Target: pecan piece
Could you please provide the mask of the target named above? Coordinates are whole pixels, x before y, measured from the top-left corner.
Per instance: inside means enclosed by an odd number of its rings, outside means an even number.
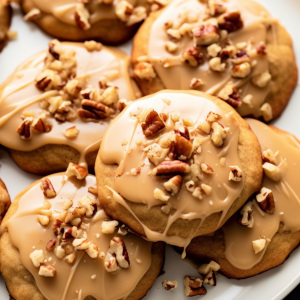
[[[81,104],[82,106],[82,108],[78,109],[77,114],[78,112],[79,117],[84,118],[90,119],[94,119],[98,120],[99,119],[103,119],[107,118],[110,114],[110,110],[109,107],[101,103],[95,101],[89,100],[82,100]]]
[[[50,251],[54,249],[56,242],[56,238],[55,238],[53,239],[52,239],[47,243],[46,248],[47,251]]]
[[[226,30],[229,32],[233,32],[238,30],[242,28],[243,26],[243,22],[241,18],[240,12],[236,10],[225,13],[218,18],[219,28],[225,30]]]
[[[211,24],[207,24],[205,25],[201,25],[194,28],[192,32],[193,32],[194,45],[197,46],[210,45],[219,41],[219,36],[218,29],[215,25]]]
[[[89,18],[90,15],[88,11],[82,3],[80,3],[76,5],[74,16],[76,23],[78,27],[84,30],[88,30],[90,27],[89,20],[88,22]]]
[[[88,171],[84,168],[78,165],[73,163],[69,163],[68,167],[66,171],[66,175],[69,177],[76,176],[77,179],[81,180],[85,179],[88,175]]]
[[[264,187],[263,187],[260,192],[256,197],[256,199],[260,207],[264,212],[272,214],[275,210],[275,203],[273,194],[271,190]]]
[[[54,277],[56,273],[56,272],[55,268],[49,265],[41,265],[39,271],[38,275],[45,277]]]
[[[42,133],[46,133],[51,131],[52,127],[52,125],[46,123],[40,118],[39,118],[32,124],[32,128],[37,131]]]
[[[122,268],[128,268],[130,265],[130,261],[126,246],[123,240],[119,237],[115,237],[111,240],[109,250],[108,252],[113,255],[115,255],[118,265]]]
[[[173,195],[177,194],[179,191],[181,187],[183,180],[183,178],[179,175],[177,175],[173,177],[166,182],[164,184],[165,189]]]
[[[252,228],[254,223],[253,211],[252,207],[253,205],[253,201],[250,201],[246,203],[241,210],[240,213],[242,216],[239,221],[240,224],[249,228]]]
[[[241,49],[242,50],[238,50],[235,55],[233,59],[232,60],[233,63],[236,64],[240,64],[245,62],[249,62],[250,60],[250,58],[248,54],[245,50]]]
[[[160,117],[157,112],[153,110],[146,116],[145,122],[141,124],[141,128],[142,126],[143,133],[147,138],[150,137],[155,134],[159,131],[166,127],[163,121]]]
[[[180,173],[187,173],[190,171],[190,167],[188,164],[178,160],[174,160],[176,161],[165,161],[163,162],[155,168],[153,169],[152,174],[152,175],[157,176],[170,175],[174,175]]]
[[[178,282],[176,281],[164,280],[162,283],[162,287],[163,285],[164,289],[168,291],[172,289],[176,289],[178,285]]]
[[[197,48],[192,46],[185,50],[182,54],[182,60],[194,67],[197,67],[201,62],[202,64],[203,58],[203,54],[200,52],[199,52]]]
[[[18,128],[16,132],[19,134],[22,139],[30,139],[31,137],[31,122],[32,124],[31,120],[25,119]]]
[[[200,278],[189,276],[185,276],[183,280],[184,282],[185,290],[185,294],[187,297],[191,297],[199,295],[205,295],[207,292],[205,288],[205,287],[202,286],[203,282]]]
[[[181,136],[187,139],[188,140],[190,140],[190,136],[188,128],[184,126],[180,126],[179,129],[176,129],[174,130],[176,134]]]
[[[193,146],[192,142],[188,140],[184,137],[177,135],[176,134],[175,147],[175,152],[179,159],[185,160],[189,158],[190,158],[191,155],[193,151]]]
[[[229,169],[230,167],[229,177],[228,179],[232,181],[238,182],[242,180],[243,175],[243,171],[237,166],[230,166]]]
[[[52,198],[56,197],[56,192],[49,178],[43,178],[41,182],[40,187],[43,192],[44,195],[48,198]]]
[[[210,270],[204,277],[204,283],[208,284],[212,286],[216,286],[217,282],[216,281],[216,275],[214,271],[212,270]]]
[[[52,229],[53,229],[55,235],[58,235],[61,231],[61,227],[62,221],[58,219],[55,219],[52,225]]]
[[[257,53],[260,55],[264,56],[268,53],[266,53],[266,48],[265,44],[261,42],[261,43],[258,44],[256,48]]]

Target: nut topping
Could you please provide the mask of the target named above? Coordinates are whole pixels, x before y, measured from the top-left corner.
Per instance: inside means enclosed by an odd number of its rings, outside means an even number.
[[[97,101],[86,100],[82,100],[81,104],[82,106],[82,108],[78,109],[77,114],[78,112],[79,117],[89,119],[97,119],[95,120],[103,119],[107,118],[110,114],[110,110],[109,107],[101,103],[95,102]]]
[[[113,234],[115,230],[119,224],[119,222],[115,220],[111,220],[113,221],[103,221],[101,225],[101,229],[102,233],[107,234]]]
[[[269,103],[265,103],[261,106],[260,110],[262,114],[264,121],[269,122],[273,117],[272,108],[270,104]]]
[[[56,242],[56,238],[51,239],[47,244],[46,247],[47,252],[48,251],[50,251],[54,249]]]
[[[260,207],[264,212],[272,214],[275,210],[275,203],[273,194],[271,190],[264,187],[263,187],[260,192],[256,197],[256,199]]]
[[[81,180],[85,179],[88,175],[88,171],[84,168],[78,165],[73,163],[69,163],[68,167],[66,171],[66,175],[69,177],[76,176],[77,179]]]
[[[165,161],[163,162],[155,168],[153,169],[152,174],[152,175],[156,176],[173,175],[180,173],[187,173],[190,171],[190,167],[188,164],[178,160],[174,160],[176,161]]]
[[[40,266],[39,273],[37,273],[41,276],[46,277],[54,277],[56,275],[56,271],[55,268],[49,265],[44,265],[44,264]]]
[[[252,78],[252,83],[256,86],[260,88],[262,88],[266,87],[269,83],[271,79],[272,78],[270,73],[268,72],[264,72]]]
[[[217,282],[216,281],[216,275],[214,271],[212,270],[210,270],[204,277],[204,278],[203,282],[212,286],[216,286]]]
[[[31,137],[31,125],[32,121],[30,119],[26,118],[21,124],[18,128],[16,132],[19,134],[22,139],[30,139]]]
[[[185,294],[187,297],[191,297],[201,295],[205,295],[207,292],[204,286],[202,286],[203,282],[204,281],[199,278],[190,276],[185,276],[183,280],[184,282],[185,290]]]
[[[266,244],[266,239],[257,239],[259,240],[252,241],[253,251],[254,249],[255,254],[259,253],[261,251],[265,248]]]
[[[212,168],[213,167],[211,167],[208,165],[204,163],[201,163],[200,168],[201,166],[201,170],[205,173],[209,174],[213,174],[214,172]]]
[[[162,191],[161,189],[157,188],[155,188],[154,193],[154,198],[162,201],[167,202],[169,200],[170,196],[169,196]]]
[[[229,167],[230,169],[228,181],[229,180],[237,182],[241,181],[243,176],[243,171],[237,166],[231,166]]]
[[[165,189],[173,195],[173,196],[177,194],[179,191],[181,187],[183,180],[183,178],[179,175],[177,175],[173,177],[166,182],[164,184]]]
[[[251,71],[251,67],[249,63],[247,62],[246,62],[234,66],[231,71],[231,76],[237,78],[243,78],[247,77],[250,73]]]
[[[216,272],[219,271],[220,267],[220,265],[214,261],[212,261],[208,264],[204,264],[199,267],[198,272],[201,274],[205,275],[207,274],[212,270]]]
[[[162,287],[163,285],[164,289],[168,291],[172,289],[176,289],[178,286],[178,282],[176,281],[164,280],[162,283]]]
[[[39,267],[44,260],[44,257],[43,250],[34,250],[30,255],[30,257],[34,266],[37,267]]]
[[[90,15],[88,11],[82,3],[78,3],[80,4],[76,4],[74,17],[77,25],[80,29],[86,30],[90,29],[91,25],[90,27],[89,19]]]
[[[254,223],[253,211],[252,207],[253,205],[253,201],[248,201],[243,207],[240,211],[240,213],[242,216],[239,221],[240,224],[249,228],[252,228]]]
[[[219,28],[225,30],[226,30],[230,33],[238,30],[242,28],[243,26],[243,22],[241,18],[240,12],[236,10],[225,13],[218,18]]]
[[[199,52],[197,48],[193,47],[191,47],[187,49],[182,53],[182,60],[185,62],[190,64],[191,66],[196,67],[201,63],[202,63],[203,58],[203,54]]]
[[[141,128],[142,126],[143,133],[147,138],[150,137],[155,134],[161,130],[165,127],[165,125],[163,121],[160,117],[157,112],[153,110],[146,116],[145,122],[141,124]]]
[[[263,162],[267,162],[272,164],[277,165],[277,156],[278,152],[274,154],[271,149],[266,149],[268,150],[263,151],[262,156]]]
[[[263,167],[264,172],[267,177],[276,182],[280,180],[281,178],[281,173],[280,169],[276,166],[270,163],[266,162],[267,163],[264,163],[262,167]]]
[[[151,79],[156,77],[156,74],[153,67],[150,63],[146,62],[141,62],[137,64],[134,69],[134,75],[140,79],[142,79],[151,80]]]
[[[56,192],[49,178],[43,178],[41,182],[40,187],[43,192],[44,195],[48,198],[52,198],[56,197]]]
[[[219,41],[219,37],[218,30],[217,26],[216,26],[212,24],[208,24],[204,25],[201,25],[194,28],[192,32],[193,32],[193,36],[194,44],[195,46],[199,46],[210,45]]]
[[[43,118],[39,118],[35,120],[34,121],[32,124],[32,128],[37,131],[41,133],[46,133],[51,131],[52,127],[52,125],[46,123],[41,119]]]

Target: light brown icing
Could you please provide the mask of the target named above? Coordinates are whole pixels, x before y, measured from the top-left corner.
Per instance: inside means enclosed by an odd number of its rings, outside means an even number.
[[[170,20],[176,23],[178,16],[186,13],[191,16],[196,16],[196,24],[200,24],[204,17],[207,4],[197,0],[176,0],[169,5],[155,21],[151,29],[148,48],[149,61],[153,62],[154,68],[167,89],[190,89],[190,83],[193,78],[197,78],[202,80],[204,84],[198,89],[213,95],[217,95],[228,82],[232,81],[234,85],[237,89],[242,99],[247,95],[253,96],[251,105],[243,103],[236,109],[242,116],[253,115],[257,117],[261,116],[260,108],[264,102],[268,94],[272,80],[265,88],[258,88],[252,84],[251,79],[257,75],[268,71],[268,61],[267,56],[254,55],[254,57],[250,57],[251,62],[256,61],[256,66],[253,66],[250,75],[243,79],[233,78],[230,73],[232,68],[232,63],[228,59],[226,68],[224,72],[215,72],[209,67],[206,47],[200,47],[200,52],[204,53],[204,62],[197,67],[192,67],[181,60],[181,54],[189,47],[193,46],[193,39],[186,34],[178,41],[174,41],[178,46],[178,50],[173,53],[168,52],[165,47],[165,43],[171,40],[166,33],[164,24]],[[230,0],[221,2],[229,11],[237,9],[241,12],[241,17],[244,23],[244,28],[229,34],[228,37],[229,43],[235,46],[239,43],[244,42],[248,43],[254,50],[258,44],[262,42],[266,44],[266,37],[269,26],[275,22],[261,5],[249,0]],[[228,41],[225,40],[219,43],[223,49]],[[163,67],[166,62],[171,67]]]
[[[95,177],[90,175],[83,181],[67,177],[64,173],[48,176],[57,192],[56,198],[48,199],[44,197],[39,185],[40,181],[33,184],[17,196],[15,201],[19,200],[18,210],[7,222],[2,225],[2,230],[7,229],[12,243],[19,251],[22,263],[34,277],[40,291],[44,297],[50,300],[60,299],[67,300],[83,299],[87,296],[92,296],[99,300],[110,300],[125,299],[135,288],[137,284],[151,266],[151,250],[152,244],[133,234],[129,233],[125,236],[121,236],[127,248],[131,265],[126,269],[120,268],[116,273],[108,273],[104,267],[104,260],[98,257],[94,259],[90,258],[84,251],[79,251],[75,262],[71,265],[62,259],[57,258],[53,252],[45,249],[47,242],[55,237],[52,229],[51,222],[46,226],[40,225],[37,218],[38,212],[42,209],[44,200],[49,200],[53,214],[62,212],[62,203],[67,199],[73,199],[73,206],[70,210],[76,206],[78,201],[84,194],[95,200],[95,195],[88,192],[88,188],[96,183]],[[110,220],[101,209],[91,218],[84,218],[83,222],[89,224],[87,239],[98,245],[99,251],[108,252],[110,239],[119,234],[105,234],[100,231],[103,220]],[[52,278],[46,278],[38,275],[38,269],[33,264],[29,256],[34,250],[44,250],[44,254],[47,260],[46,264],[53,266],[56,270],[56,275]],[[96,275],[95,280],[90,277]],[[100,235],[97,239],[96,233]]]
[[[233,182],[228,180],[229,166],[242,166],[237,154],[239,129],[230,113],[226,114],[211,101],[200,96],[195,92],[189,92],[163,91],[133,103],[114,120],[105,135],[99,152],[101,160],[106,164],[119,164],[115,179],[115,190],[113,194],[114,200],[122,204],[135,215],[126,203],[124,199],[137,203],[144,203],[150,208],[154,206],[165,204],[171,207],[168,224],[164,233],[154,232],[142,224],[147,238],[153,241],[162,241],[179,246],[187,246],[192,238],[192,236],[186,239],[176,236],[167,236],[168,229],[178,218],[190,220],[199,218],[202,222],[210,215],[216,212],[222,212],[221,222],[231,205],[239,195],[243,187],[243,182]],[[154,198],[155,187],[164,190],[163,182],[167,182],[167,178],[150,176],[147,171],[152,171],[155,166],[144,153],[143,146],[137,146],[136,141],[142,139],[147,146],[157,142],[168,133],[174,130],[175,123],[169,118],[166,122],[166,127],[157,135],[147,140],[144,136],[138,119],[133,116],[136,112],[145,109],[153,109],[158,113],[170,114],[175,111],[179,111],[182,117],[190,117],[194,123],[188,128],[190,132],[195,131],[197,136],[203,138],[200,154],[196,154],[193,158],[196,164],[206,163],[214,169],[214,174],[206,174],[201,171],[201,182],[212,186],[212,192],[210,196],[203,196],[202,200],[195,198],[185,187],[185,182],[190,179],[188,174],[185,178],[181,190],[175,196],[171,196],[167,202],[163,202]],[[209,136],[197,129],[197,125],[204,120],[210,111],[223,116],[219,122],[230,129],[225,140],[223,147],[219,148],[213,145]],[[141,166],[141,173],[136,176],[130,175],[131,169]],[[226,157],[226,166],[221,166],[220,161],[222,157]],[[169,105],[162,99],[167,99],[171,101]],[[123,141],[129,142],[125,146]]]
[[[275,210],[274,214],[265,213],[260,208],[258,204],[254,201],[253,211],[254,224],[252,229],[238,224],[238,214],[231,218],[222,228],[225,235],[225,241],[226,247],[225,256],[232,265],[240,269],[250,269],[262,259],[267,248],[268,242],[264,249],[259,253],[255,254],[252,247],[252,241],[260,239],[262,236],[272,241],[273,237],[278,230],[281,222],[283,225],[283,230],[294,231],[300,230],[300,222],[299,218],[300,210],[300,189],[298,179],[300,160],[300,148],[285,142],[285,137],[277,133],[266,125],[258,121],[251,119],[246,119],[257,136],[263,151],[271,149],[275,155],[278,150],[277,160],[281,173],[281,180],[274,182],[265,175],[263,181],[262,186],[272,190],[275,201]]]
[[[79,151],[81,155],[80,162],[85,165],[84,159],[87,153],[97,150],[103,135],[110,123],[111,118],[102,119],[88,122],[81,118],[77,117],[74,121],[70,122],[59,123],[51,116],[47,117],[47,122],[52,126],[52,130],[47,133],[35,133],[30,140],[21,139],[16,131],[22,122],[21,116],[24,111],[31,111],[37,116],[44,111],[40,106],[40,101],[49,97],[58,95],[58,91],[54,90],[43,92],[36,88],[34,81],[36,77],[41,71],[43,67],[43,61],[47,52],[44,51],[33,56],[23,63],[0,87],[0,140],[2,145],[15,150],[26,151],[31,151],[48,144],[66,144],[74,148]],[[129,63],[129,58],[125,53],[118,49],[105,47],[100,51],[89,52],[80,43],[62,43],[64,50],[70,49],[75,50],[77,63],[77,78],[86,78],[86,86],[91,86],[98,89],[98,81],[102,76],[106,76],[109,81],[118,88],[119,97],[129,100],[135,100],[134,90],[131,85],[131,80],[128,73]],[[74,139],[67,139],[64,135],[65,130],[75,125],[79,132],[78,136]],[[112,77],[108,76],[114,72],[117,74]]]

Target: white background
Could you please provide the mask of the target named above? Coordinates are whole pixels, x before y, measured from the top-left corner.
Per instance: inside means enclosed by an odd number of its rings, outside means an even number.
[[[241,280],[229,280],[222,276],[219,276],[217,286],[207,288],[208,292],[207,295],[199,297],[199,299],[220,299],[225,300],[233,299],[252,300],[257,299],[261,300],[280,299],[284,298],[300,281],[300,250],[298,247],[283,265],[252,278]],[[0,84],[9,76],[19,64],[28,57],[46,48],[51,38],[43,33],[33,24],[23,21],[21,13],[17,7],[14,8],[14,17],[11,29],[18,32],[18,36],[16,40],[10,42],[0,55]],[[172,298],[174,300],[184,299],[183,277],[186,275],[197,276],[197,271],[184,261],[181,260],[179,255],[168,245],[166,253],[166,260],[164,270],[166,273],[158,278],[152,288],[144,299],[147,300],[159,300]],[[300,54],[300,41],[299,37],[300,21],[300,0],[256,0],[261,3],[272,13],[275,18],[278,18],[292,36],[294,40],[294,46],[299,66]],[[0,145],[0,176],[6,184],[12,199],[20,192],[39,177],[25,172],[18,168],[10,158],[6,151]],[[300,138],[300,89],[298,85],[289,103],[281,117],[276,120],[273,124],[280,128],[291,132]],[[179,286],[175,291],[166,291],[162,288],[161,283],[164,279],[173,280],[178,280]],[[10,299],[3,281],[0,277],[0,299]],[[131,42],[120,47],[129,54],[131,49]],[[192,298],[197,300],[197,297]]]

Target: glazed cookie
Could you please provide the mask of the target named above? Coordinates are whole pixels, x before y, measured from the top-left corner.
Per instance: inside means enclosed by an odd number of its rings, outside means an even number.
[[[163,241],[175,245],[187,246],[193,237],[213,232],[218,228],[245,203],[249,196],[260,188],[262,178],[261,153],[257,139],[245,121],[225,102],[200,92],[166,90],[133,102],[125,110],[111,125],[105,135],[96,162],[95,173],[96,173],[100,202],[105,212],[113,218],[122,221],[135,231],[153,241]]]
[[[127,101],[136,99],[128,72],[129,64],[129,58],[125,53],[117,49],[104,47],[99,43],[93,41],[82,44],[78,43],[60,43],[54,39],[49,45],[49,51],[44,51],[33,56],[24,62],[0,87],[0,138],[1,144],[8,148],[13,159],[23,170],[38,174],[47,174],[60,171],[65,171],[69,162],[80,163],[93,171],[96,155],[102,138],[111,120],[127,105]]]
[[[0,177],[0,225],[6,213],[10,206],[11,202],[10,197],[8,193],[7,189],[4,183]]]
[[[4,5],[4,1],[0,1],[0,51],[2,50],[6,43],[8,38],[8,33],[11,22],[12,14],[12,10],[10,6],[11,5]]]
[[[21,0],[21,6],[25,14],[25,20],[29,20],[33,21],[47,33],[57,38],[65,40],[80,41],[94,39],[102,42],[106,44],[114,45],[122,43],[128,40],[133,36],[141,22],[147,17],[147,11],[151,5],[145,0],[124,0],[120,1],[106,0],[92,0],[88,1],[66,0],[42,1],[44,0]],[[158,9],[166,4],[164,0],[154,2],[158,3],[154,8]]]
[[[164,243],[151,243],[129,232],[125,226],[110,219],[98,205],[96,180],[94,176],[85,174],[83,180],[79,180],[68,172],[56,174],[35,182],[16,197],[2,224],[2,234],[0,244],[0,250],[1,272],[11,296],[16,299],[44,299],[53,300],[60,299],[69,300],[80,299],[115,300],[124,298],[134,300],[143,298],[152,285],[159,274],[163,265],[164,257]]]
[[[259,139],[263,153],[263,166],[265,173],[261,191],[247,202],[241,211],[237,213],[219,230],[212,236],[195,238],[187,248],[187,256],[203,261],[213,260],[219,263],[221,267],[220,272],[230,278],[246,278],[258,274],[283,263],[300,241],[300,223],[299,219],[300,209],[299,201],[300,191],[298,180],[300,157],[300,143],[293,135],[273,127],[252,119],[248,119],[250,126]]]
[[[267,122],[279,116],[288,102],[297,82],[298,74],[291,38],[283,27],[260,5],[250,0],[230,0],[225,2],[217,0],[202,1],[194,0],[176,0],[162,11],[151,14],[135,37],[132,55],[132,59],[135,66],[134,75],[144,95],[150,94],[166,88],[171,89],[196,89],[218,97],[233,106],[242,117],[251,116],[262,119]]]

